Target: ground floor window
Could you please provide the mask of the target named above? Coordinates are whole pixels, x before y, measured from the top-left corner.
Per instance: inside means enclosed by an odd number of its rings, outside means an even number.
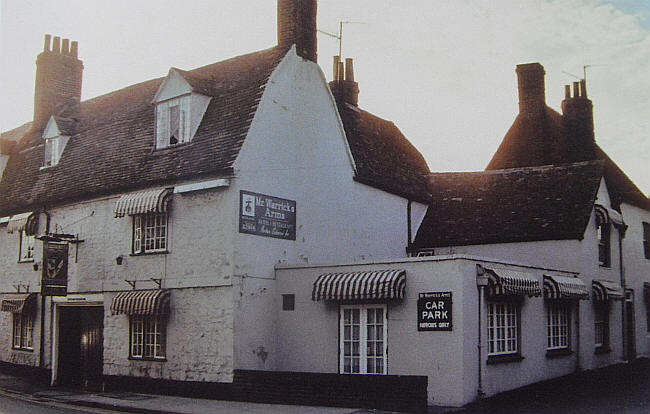
[[[515,302],[488,302],[488,356],[494,356],[515,354],[519,354],[519,304]]]
[[[595,347],[603,349],[607,348],[609,345],[609,303],[605,301],[595,303],[594,310],[594,337]]]
[[[33,328],[33,321],[34,323],[33,315],[29,313],[13,313],[13,332],[12,349],[19,349],[32,350],[33,348],[32,342]]]
[[[569,349],[570,329],[570,306],[568,303],[560,301],[552,300],[547,303],[547,350]]]
[[[386,305],[345,305],[341,306],[340,325],[340,372],[354,374],[386,374]]]
[[[165,324],[162,317],[151,316],[147,315],[132,315],[130,318],[130,354],[131,358],[140,359],[162,359],[166,358],[166,335]]]

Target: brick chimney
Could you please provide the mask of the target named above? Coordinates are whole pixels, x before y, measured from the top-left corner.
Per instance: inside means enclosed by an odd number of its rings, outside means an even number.
[[[317,63],[317,0],[278,0],[277,7],[277,17],[278,45],[283,46],[288,46],[295,44],[298,55]]]
[[[51,38],[51,35],[45,35],[44,48],[37,58],[36,62],[37,68],[35,86],[33,129],[38,131],[44,129],[51,115],[55,114],[64,107],[80,103],[82,81],[83,63],[78,58],[78,45],[76,41],[70,42],[69,39]]]
[[[354,79],[353,58],[346,58],[345,63],[341,62],[340,56],[334,56],[334,65],[333,69],[334,79],[329,83],[331,91],[337,102],[342,103],[347,103],[358,107],[358,101],[359,89],[358,84]]]
[[[545,106],[545,71],[542,65],[538,63],[518,64],[516,70],[518,78],[519,106],[520,115],[535,117],[543,114]]]
[[[565,98],[562,102],[562,107],[564,127],[568,137],[574,144],[574,150],[577,151],[572,157],[575,161],[592,160],[597,158],[595,140],[593,114],[593,106],[592,101],[587,98],[586,82],[584,79],[579,82],[573,82],[573,95],[572,97],[570,84],[565,86]]]

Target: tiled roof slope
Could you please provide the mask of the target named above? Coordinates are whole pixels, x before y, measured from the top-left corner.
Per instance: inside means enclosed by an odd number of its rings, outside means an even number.
[[[28,132],[13,151],[0,184],[0,217],[42,205],[48,205],[171,182],[191,177],[228,173],[239,152],[269,77],[288,49],[284,47],[276,47],[264,51],[248,54],[183,73],[194,86],[200,85],[202,92],[207,93],[206,83],[211,84],[211,100],[201,123],[191,143],[168,149],[154,151],[154,111],[151,102],[163,78],[146,81],[81,103],[74,122],[75,135],[70,139],[57,166],[41,170],[44,150],[40,133]]]
[[[605,176],[612,199],[615,205],[623,201],[639,207],[650,210],[650,200],[597,144],[593,140],[589,143],[579,145],[571,135],[567,133],[562,121],[562,115],[547,106],[541,117],[530,117],[518,115],[486,169],[491,170],[532,166],[557,165],[593,160],[605,160]]]
[[[587,226],[604,169],[604,161],[593,161],[559,166],[547,166],[464,173],[437,173],[431,175],[431,187],[433,199],[416,236],[414,246],[419,248],[549,240],[582,239]]]
[[[342,102],[337,102],[339,111],[357,170],[356,180],[363,183],[412,200],[428,203],[430,199],[427,178],[430,171],[425,159],[392,122],[380,118],[353,105]]]

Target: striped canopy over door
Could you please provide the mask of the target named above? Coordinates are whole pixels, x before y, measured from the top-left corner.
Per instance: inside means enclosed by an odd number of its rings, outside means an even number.
[[[530,297],[541,295],[541,289],[539,281],[534,275],[524,272],[507,269],[486,269],[489,283],[489,295],[520,296],[526,295]]]
[[[544,297],[548,299],[589,299],[589,291],[586,285],[582,280],[578,278],[558,276],[552,276],[544,275]]]
[[[166,213],[168,209],[168,203],[172,196],[172,189],[166,188],[161,189],[156,189],[122,195],[117,201],[114,208],[115,217],[122,217],[126,215],[131,215],[153,213]]]
[[[120,314],[133,315],[146,315],[157,316],[169,313],[170,304],[169,290],[159,289],[157,290],[136,290],[119,292],[113,299],[111,305],[111,313],[114,315]]]
[[[618,283],[610,281],[604,280],[593,280],[592,287],[594,300],[599,301],[615,300],[619,300],[624,298],[624,292],[622,288]]]
[[[316,301],[323,300],[352,300],[375,299],[403,299],[406,281],[406,270],[382,270],[380,271],[375,271],[339,273],[331,273],[321,274],[316,280],[313,285],[312,300]]]

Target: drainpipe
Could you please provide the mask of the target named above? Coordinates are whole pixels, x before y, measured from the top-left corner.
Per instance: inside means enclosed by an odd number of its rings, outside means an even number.
[[[39,368],[44,368],[44,340],[45,310],[45,306],[46,302],[45,297],[41,294],[41,301],[40,324],[40,329],[39,352]],[[50,224],[50,216],[48,212],[44,209],[38,214],[44,214],[46,217],[46,225],[45,234],[49,234]],[[40,266],[44,266],[43,262]]]
[[[576,316],[575,320],[576,342],[576,366],[575,371],[578,372],[581,370],[580,357],[580,348],[581,344],[580,337],[580,298],[576,302]]]
[[[407,239],[408,237],[407,244],[407,256],[411,253],[412,235],[412,226],[411,222],[412,220],[411,205],[412,201],[409,199],[407,203]]]
[[[622,333],[623,355],[623,359],[627,361],[629,359],[628,350],[631,344],[627,344],[626,329],[626,317],[630,317],[626,313],[626,283],[623,260],[623,239],[625,236],[627,225],[624,224],[620,227],[618,227],[619,233],[619,256],[620,278],[621,286],[623,290],[622,311]]]
[[[483,362],[482,350],[483,346],[482,341],[482,316],[483,300],[485,288],[488,284],[488,277],[484,268],[479,263],[476,266],[477,271],[476,282],[478,290],[478,316],[477,314],[478,322],[478,353],[478,378],[477,399],[481,399],[486,395],[483,391],[483,383],[482,360]]]

